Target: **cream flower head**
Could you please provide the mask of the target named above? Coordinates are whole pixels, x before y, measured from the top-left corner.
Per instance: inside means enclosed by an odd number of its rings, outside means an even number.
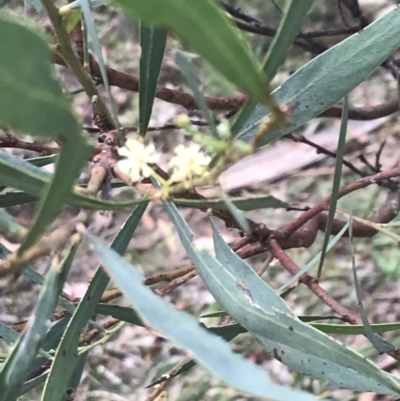
[[[176,181],[185,181],[190,180],[195,177],[199,177],[208,174],[207,169],[208,166],[211,161],[211,157],[204,154],[199,144],[193,143],[187,147],[181,144],[175,148],[175,156],[169,161],[168,165],[172,170],[171,180]]]
[[[152,143],[145,145],[133,136],[128,136],[125,146],[118,149],[119,155],[125,157],[123,160],[118,161],[117,165],[120,170],[130,178],[132,182],[136,182],[143,178],[149,178],[154,171],[149,166],[149,164],[159,163],[160,155],[156,153],[154,144]]]

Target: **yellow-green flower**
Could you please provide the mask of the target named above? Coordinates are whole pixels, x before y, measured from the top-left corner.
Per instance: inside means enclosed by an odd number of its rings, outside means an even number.
[[[183,145],[178,145],[175,149],[175,156],[171,158],[168,164],[172,171],[171,179],[176,182],[190,180],[195,177],[200,177],[208,174],[207,169],[208,166],[211,161],[211,157],[207,155],[201,150],[201,146],[193,142],[190,146],[186,147]]]
[[[119,155],[125,157],[117,163],[119,169],[130,178],[132,182],[136,182],[144,178],[150,177],[152,175],[153,171],[149,164],[159,163],[160,155],[156,153],[154,144],[145,145],[134,137],[128,137],[124,147],[119,148],[118,151]]]

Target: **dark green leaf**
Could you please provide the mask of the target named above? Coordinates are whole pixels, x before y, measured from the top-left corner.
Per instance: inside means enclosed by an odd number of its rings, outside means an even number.
[[[56,154],[54,155],[53,155],[38,157],[34,158],[26,159],[26,161],[38,167],[42,167],[56,162],[58,158],[58,155]]]
[[[0,209],[0,228],[2,228],[8,232],[9,233],[15,235],[20,238],[24,235],[25,231],[24,227],[22,226],[11,216],[3,209]]]
[[[11,126],[18,130],[37,136],[54,138],[63,135],[67,137],[71,137],[71,132],[76,134],[80,132],[78,122],[71,110],[69,102],[65,96],[59,83],[54,77],[50,61],[51,57],[50,49],[44,38],[38,31],[31,28],[27,20],[15,19],[3,13],[0,16],[0,37],[8,39],[0,41],[0,92],[8,96],[0,96],[0,124]],[[29,62],[20,62],[27,58],[27,51],[29,55]]]
[[[357,353],[310,326],[301,322],[292,314],[288,314],[276,308],[268,307],[267,311],[261,304],[262,296],[257,289],[259,277],[241,273],[240,278],[235,275],[243,268],[238,267],[234,270],[231,265],[224,266],[205,251],[199,252],[193,247],[191,233],[186,223],[173,204],[165,202],[166,208],[177,230],[183,244],[192,262],[209,289],[219,304],[240,324],[253,334],[264,347],[274,356],[288,366],[299,372],[321,380],[327,380],[338,385],[365,391],[375,391],[383,394],[398,394],[400,390],[400,384],[395,377],[384,372],[371,362],[367,360]]]
[[[109,282],[109,278],[100,266],[97,270],[84,296],[78,305],[73,315],[57,350],[43,394],[42,401],[64,401],[65,392],[71,387],[71,381],[77,383],[80,381],[74,377],[79,366],[82,366],[87,357],[87,353],[77,356],[77,349],[80,336],[84,328],[87,324],[95,309],[97,304],[101,297]],[[129,217],[115,238],[111,246],[119,253],[124,253],[139,223],[148,203],[143,203],[136,208]]]
[[[355,262],[355,255],[354,242],[352,228],[352,219],[350,219],[349,236],[351,247],[351,252],[352,266],[354,281],[358,303],[360,308],[360,313],[364,326],[365,332],[367,337],[375,348],[379,351],[384,352],[388,352],[392,351],[396,348],[391,344],[382,339],[380,336],[375,333],[368,320],[367,314],[363,305],[361,290],[357,275],[357,270]]]
[[[57,304],[58,298],[75,253],[76,247],[74,247],[69,252],[60,265],[54,264],[48,272],[38,300],[35,313],[23,335],[22,335],[4,364],[0,373],[0,388],[2,389],[0,396],[0,401],[12,401],[17,399],[22,385],[26,378],[30,367],[47,333],[50,322]]]
[[[212,227],[215,253],[217,260],[237,278],[238,282],[238,286],[244,285],[245,282],[252,281],[252,286],[251,291],[253,300],[256,304],[261,306],[263,310],[271,312],[276,309],[286,313],[292,314],[292,312],[286,304],[272,288],[267,285],[247,263],[243,260],[226,244],[218,233],[212,221]]]
[[[366,334],[366,331],[364,325],[354,325],[336,324],[332,324],[312,323],[311,325],[315,328],[321,331],[329,334],[333,334],[354,335]],[[393,323],[384,323],[374,324],[370,325],[372,332],[377,333],[382,333],[396,330],[400,330],[400,322]]]
[[[215,138],[219,137],[215,122],[215,119],[210,109],[209,108],[204,95],[200,87],[200,82],[196,75],[194,67],[191,62],[188,56],[181,52],[177,52],[175,59],[177,63],[184,75],[193,93],[197,103],[201,110],[208,123],[210,129]]]
[[[155,96],[166,44],[167,34],[165,29],[147,25],[141,21],[140,26],[140,39],[141,51],[140,64],[139,87],[139,130],[142,137],[146,134],[152,111]]]
[[[30,380],[25,383],[24,384],[19,394],[19,396],[21,396],[35,388],[42,384],[46,381],[48,375],[48,371],[46,370],[45,372],[38,376]]]
[[[268,52],[264,61],[263,70],[271,82],[282,63],[283,63],[287,53],[294,40],[299,32],[309,10],[315,0],[304,0],[300,1],[296,0],[289,0],[286,11],[280,22],[280,24],[276,34],[268,50]],[[249,100],[244,106],[237,117],[233,126],[232,127],[232,132],[236,135],[242,126],[249,117],[251,113],[255,108],[257,103],[253,100]]]
[[[84,165],[90,153],[90,147],[79,134],[75,138],[70,134],[68,142],[59,155],[57,162],[57,166],[51,182],[49,186],[45,186],[38,208],[36,217],[26,236],[24,241],[19,250],[21,252],[32,246],[38,237],[44,230],[51,221],[55,218],[57,213],[61,208],[65,201],[66,196],[71,192],[75,180],[79,175],[81,169]],[[71,141],[74,138],[74,142]]]
[[[27,278],[40,285],[43,285],[44,281],[44,277],[39,273],[31,266],[25,266],[22,271],[22,274],[26,276]],[[59,304],[71,314],[75,311],[75,306],[62,296],[59,296]],[[0,244],[0,258],[4,258],[11,253],[7,248]],[[101,328],[93,319],[88,322],[96,328]]]
[[[226,78],[235,84],[242,90],[249,93],[255,100],[273,107],[276,103],[270,95],[269,82],[261,70],[261,66],[253,53],[238,31],[228,19],[226,15],[214,0],[193,1],[189,2],[180,0],[165,0],[161,2],[157,0],[116,0],[115,2],[122,6],[125,12],[134,18],[141,19],[147,22],[171,29],[175,32],[197,52],[209,62]]]
[[[50,182],[53,176],[41,169],[23,160],[17,158],[5,152],[0,151],[0,183],[12,187],[25,191],[26,193],[39,198],[44,189]],[[87,196],[76,193],[70,193],[65,196],[64,202],[74,206],[78,206],[84,208],[102,210],[113,210],[135,205],[146,201],[146,198],[138,199],[133,199],[132,201],[120,202],[105,201],[97,198]]]
[[[228,210],[238,224],[238,225],[243,232],[250,236],[252,233],[249,222],[245,216],[242,211],[239,210],[231,199],[224,192],[223,194],[223,200]]]
[[[9,0],[0,0],[0,8],[4,7],[6,5],[11,1]]]
[[[60,341],[64,331],[70,319],[70,316],[68,316],[56,322],[47,333],[42,345],[41,349],[46,351],[55,350],[57,347]],[[32,362],[29,368],[29,372],[30,374],[34,372],[46,363],[50,359],[40,355],[35,358]]]
[[[348,112],[349,103],[348,100],[348,96],[345,96],[343,104],[343,110],[336,155],[335,171],[332,189],[331,198],[326,226],[326,231],[323,244],[321,251],[321,256],[318,269],[317,277],[320,278],[327,248],[329,242],[335,214],[336,214],[336,209],[342,175],[343,159],[345,150],[347,130]]]
[[[239,209],[244,211],[248,211],[257,209],[276,208],[286,208],[290,205],[272,196],[266,195],[260,195],[262,196],[252,197],[253,198],[246,197],[230,198],[231,202]],[[224,200],[212,199],[173,199],[173,203],[179,206],[193,207],[201,209],[206,209],[211,208],[217,210],[229,210]]]
[[[299,127],[318,115],[341,99],[369,76],[400,44],[400,8],[390,12],[360,31],[346,39],[311,61],[297,71],[273,93],[279,103],[295,106],[294,110],[291,115],[291,124],[269,134],[261,145],[277,139]],[[258,130],[259,123],[269,112],[264,106],[258,106],[247,121],[239,134],[239,138],[245,141],[250,141]]]
[[[152,328],[160,331],[170,339],[190,350],[197,360],[222,379],[244,391],[278,400],[314,400],[315,398],[304,393],[275,385],[270,380],[268,374],[258,367],[252,364],[245,359],[233,353],[225,342],[201,327],[195,319],[186,313],[179,311],[156,295],[153,291],[143,284],[143,275],[113,250],[108,248],[101,240],[86,232],[85,236],[127,298],[132,302],[135,308]]]
[[[97,59],[101,74],[102,81],[106,90],[108,98],[110,104],[115,127],[119,130],[120,124],[119,126],[118,118],[113,98],[111,92],[107,73],[106,68],[103,57],[102,48],[98,37],[96,28],[93,16],[91,9],[91,2],[88,0],[80,0],[80,5],[84,19],[85,27],[89,41],[91,42],[95,54]]]
[[[35,202],[39,199],[36,197],[31,195],[24,192],[7,192],[9,193],[0,194],[0,207],[2,208],[29,203]]]
[[[0,92],[8,94],[0,98],[0,123],[31,134],[36,136],[56,138],[61,137],[66,141],[66,145],[61,152],[53,179],[43,192],[36,217],[19,251],[20,252],[31,246],[38,236],[55,216],[61,207],[89,153],[89,147],[80,133],[79,123],[72,112],[69,101],[63,94],[61,86],[54,78],[50,63],[51,55],[49,47],[43,38],[26,24],[4,15],[0,15],[0,36],[9,38],[0,42],[0,51],[2,55],[0,63]],[[29,49],[29,63],[21,63],[21,59],[26,58],[26,49]]]
[[[2,337],[8,341],[8,342],[13,343],[19,340],[19,333],[4,323],[0,321],[0,337]]]
[[[96,307],[95,311],[99,314],[110,316],[129,323],[140,326],[146,326],[142,320],[139,315],[135,310],[131,308],[118,305],[114,305],[99,303]]]

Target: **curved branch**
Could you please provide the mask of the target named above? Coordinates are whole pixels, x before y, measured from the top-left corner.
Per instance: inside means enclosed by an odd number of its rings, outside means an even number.
[[[189,109],[198,109],[195,98],[191,95],[181,90],[168,88],[164,86],[158,86],[156,94],[156,97],[167,102],[177,104]],[[115,86],[135,92],[139,92],[139,79],[132,75],[107,67],[107,73],[110,85]],[[206,97],[209,107],[214,110],[237,110],[244,104],[247,99],[247,96],[243,94],[232,97],[222,97],[210,96]],[[90,56],[90,72],[96,77],[102,77],[98,63]],[[58,53],[53,53],[53,59],[56,64],[66,66],[66,64],[62,58]]]
[[[397,97],[394,97],[381,104],[375,106],[367,107],[362,107],[350,108],[348,112],[348,118],[355,120],[372,120],[388,116],[399,111],[399,102]],[[341,118],[342,114],[342,107],[339,105],[334,105],[320,114],[319,117]]]
[[[376,106],[368,107],[358,107],[349,109],[349,118],[356,120],[371,120],[387,116],[399,111],[398,99],[394,97],[384,103]],[[192,95],[181,90],[168,88],[164,86],[159,85],[156,93],[156,97],[167,102],[183,106],[188,109],[198,109],[196,101]],[[209,106],[212,110],[222,111],[225,110],[237,110],[247,101],[247,96],[243,94],[239,94],[237,96],[227,97],[205,96]],[[107,72],[110,85],[115,86],[135,92],[139,92],[139,82],[138,78],[127,73],[121,72],[107,66]],[[339,105],[334,105],[319,115],[321,117],[341,118],[343,108]],[[95,60],[91,57],[90,66],[93,75],[97,77],[101,76],[99,66]],[[66,66],[65,62],[59,54],[54,53],[53,56],[55,64]]]
[[[400,166],[368,177],[361,178],[356,181],[344,186],[340,188],[338,195],[338,199],[350,193],[381,181],[387,180],[391,178],[400,176]],[[307,211],[303,213],[296,219],[284,227],[280,230],[283,237],[289,238],[296,231],[313,218],[328,208],[331,200],[331,196],[328,196]]]

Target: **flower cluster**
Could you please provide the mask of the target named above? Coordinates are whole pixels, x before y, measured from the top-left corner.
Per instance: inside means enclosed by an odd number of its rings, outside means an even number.
[[[175,182],[190,181],[196,177],[203,177],[208,174],[207,169],[211,161],[211,157],[203,153],[199,144],[193,143],[189,146],[179,145],[175,148],[175,156],[172,157],[168,165],[172,170],[171,180]]]
[[[118,151],[119,155],[125,157],[118,162],[118,167],[121,171],[123,173],[127,175],[133,183],[145,178],[150,177],[153,173],[153,169],[148,165],[158,163],[160,159],[160,155],[156,153],[154,144],[145,145],[134,137],[130,136],[127,140],[124,147],[119,148]]]
[[[154,144],[145,145],[133,136],[129,136],[124,146],[118,150],[119,154],[124,158],[117,163],[118,167],[123,174],[127,175],[132,183],[140,181],[141,179],[156,175],[154,171],[150,165],[158,163],[160,159],[160,155],[155,150]],[[188,146],[178,145],[175,149],[175,154],[171,159],[168,164],[171,170],[171,175],[170,182],[191,182],[194,178],[207,176],[208,172],[207,169],[211,160],[211,156],[205,154],[202,150],[201,144],[193,143]]]

